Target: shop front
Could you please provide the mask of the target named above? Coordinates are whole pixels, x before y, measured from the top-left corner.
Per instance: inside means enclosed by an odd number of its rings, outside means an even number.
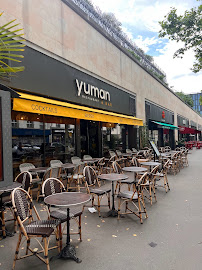
[[[42,165],[49,165],[50,159],[59,159],[64,162],[69,161],[71,157],[75,155],[81,157],[86,154],[96,157],[100,157],[107,154],[109,150],[114,150],[119,149],[123,151],[128,147],[136,147],[137,127],[143,125],[142,120],[135,117],[136,113],[136,96],[133,94],[98,79],[84,72],[50,57],[42,54],[28,47],[25,52],[24,64],[26,68],[17,78],[12,78],[10,85],[18,91],[20,97],[13,100],[12,107],[13,155],[14,167],[18,168],[20,162],[31,162],[37,166]],[[18,131],[19,136],[16,135]]]
[[[145,101],[146,122],[148,127],[149,133],[149,139],[154,140],[158,147],[166,146],[170,146],[173,150],[175,147],[174,130],[179,128],[178,127],[174,125],[174,113],[149,101]]]

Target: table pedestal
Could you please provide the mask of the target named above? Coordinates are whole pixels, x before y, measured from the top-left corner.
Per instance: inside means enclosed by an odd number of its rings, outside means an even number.
[[[70,244],[70,229],[69,231],[70,225],[69,208],[67,208],[67,231],[66,246],[63,248],[58,256],[58,258],[69,259],[71,259],[77,262],[77,263],[81,263],[83,261],[81,260],[80,259],[76,257],[76,251],[74,246]]]
[[[117,217],[118,216],[118,212],[115,208],[114,197],[115,197],[114,190],[114,183],[112,180],[112,209],[111,210],[107,212],[106,216],[103,217],[110,217],[108,216]]]

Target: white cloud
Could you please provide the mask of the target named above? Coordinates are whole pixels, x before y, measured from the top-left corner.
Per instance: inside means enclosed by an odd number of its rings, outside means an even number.
[[[154,62],[163,69],[166,74],[168,83],[171,86],[173,86],[173,89],[177,91],[182,91],[186,93],[191,93],[198,92],[202,90],[202,73],[198,74],[193,73],[190,69],[192,68],[194,60],[194,54],[192,51],[188,51],[184,54],[183,58],[174,58],[173,60],[173,55],[175,51],[182,45],[173,41],[169,41],[165,46],[163,49],[162,49],[158,51],[162,54],[154,58]]]
[[[123,25],[122,29],[128,36],[132,40],[147,53],[151,45],[163,43],[162,39],[158,39],[152,36],[158,33],[160,29],[159,21],[163,20],[165,15],[169,12],[171,7],[176,7],[178,15],[182,15],[184,11],[200,4],[200,3],[193,0],[151,0],[91,0],[105,12],[113,12],[117,18]],[[155,49],[161,54],[157,57],[154,57],[154,62],[166,73],[168,84],[173,87],[173,89],[187,93],[199,92],[202,88],[201,84],[202,80],[202,74],[194,74],[190,69],[192,68],[194,60],[194,54],[190,51],[185,53],[184,57],[181,59],[177,58],[173,59],[173,54],[181,44],[169,41],[161,50]],[[139,33],[143,32],[145,36],[141,35],[135,37],[131,30],[127,30],[130,25],[130,29],[137,29]],[[155,48],[152,45],[152,50]]]
[[[134,42],[138,45],[137,46],[144,50],[144,51],[146,54],[149,50],[150,49],[149,46],[152,45],[159,43],[159,39],[155,38],[156,37],[148,38],[149,37],[143,38],[143,37],[139,35],[135,40],[134,38]]]

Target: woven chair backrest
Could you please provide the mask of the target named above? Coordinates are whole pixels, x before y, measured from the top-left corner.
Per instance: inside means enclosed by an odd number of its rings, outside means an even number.
[[[17,215],[21,220],[22,221],[29,217],[30,213],[31,201],[30,201],[28,193],[24,190],[20,188],[16,188],[12,193],[12,201],[13,207],[15,210]]]
[[[132,154],[132,151],[130,149],[126,149],[126,153],[131,154]]]
[[[32,169],[36,167],[31,163],[23,163],[19,165],[19,168],[20,172],[29,171],[29,169]]]
[[[110,157],[116,156],[116,153],[115,152],[110,150],[109,153]]]
[[[21,184],[22,184],[22,188],[26,191],[28,192],[30,187],[30,185],[32,181],[32,176],[30,172],[24,171],[25,172],[21,172],[15,179],[15,182],[17,182]]]
[[[122,152],[120,150],[116,150],[116,152],[119,157],[122,156]]]
[[[103,158],[100,158],[97,164],[99,165],[105,163],[105,157],[101,157]]]
[[[91,160],[92,158],[92,156],[88,155],[84,155],[83,158],[83,160]]]
[[[56,178],[58,178],[60,175],[61,168],[59,167],[52,167],[51,172],[51,177]]]
[[[51,160],[50,163],[50,167],[53,167],[51,168],[56,167],[61,167],[61,166],[63,163],[59,160]]]
[[[97,177],[96,173],[92,167],[88,166],[86,166],[83,171],[83,174],[88,185],[91,186],[95,185],[96,183]]]
[[[136,157],[133,157],[131,161],[133,166],[140,167],[140,165]]]
[[[132,148],[133,153],[134,152],[138,152],[136,148]]]
[[[50,178],[46,179],[42,186],[42,194],[46,197],[50,195],[58,193],[65,192],[65,188],[62,182],[59,180],[55,178]]]
[[[160,166],[161,165],[158,165],[154,167],[151,171],[150,176],[150,180],[154,180],[156,177],[156,173],[157,173]]]
[[[44,174],[43,178],[43,182],[44,181],[52,176],[52,169],[53,168],[49,167]]]
[[[112,164],[113,169],[114,173],[120,173],[118,174],[122,173],[122,169],[121,166],[116,162],[118,161],[114,161]]]
[[[145,184],[146,184],[148,180],[149,175],[146,171],[146,174],[145,172],[143,176],[142,174],[142,176],[139,180],[137,184],[138,188],[139,191],[143,190],[144,186],[141,186]]]
[[[109,162],[112,162],[116,160],[116,155],[115,155],[111,157],[110,156]]]
[[[82,163],[81,160],[82,159],[76,156],[72,156],[74,157],[71,157],[71,160],[74,165],[78,165]]]

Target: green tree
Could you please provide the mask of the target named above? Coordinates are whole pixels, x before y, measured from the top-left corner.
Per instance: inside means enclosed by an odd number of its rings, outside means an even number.
[[[25,57],[19,53],[23,51],[24,51],[24,47],[25,45],[21,43],[25,40],[21,38],[23,34],[19,32],[23,30],[15,28],[20,24],[15,24],[16,19],[11,21],[9,22],[0,27],[0,79],[3,79],[8,77],[17,72],[23,71],[25,67],[21,66],[12,66],[12,63],[15,62],[20,63],[22,58]],[[0,13],[0,18],[3,14],[4,13]]]
[[[179,97],[186,103],[191,107],[193,107],[194,104],[192,99],[190,95],[187,95],[182,92],[175,92],[175,94]]]
[[[185,51],[192,49],[194,51],[195,61],[193,65],[192,71],[195,73],[199,72],[202,68],[202,5],[200,5],[196,8],[193,8],[189,10],[185,11],[184,16],[178,16],[176,8],[171,8],[170,12],[166,15],[164,21],[159,22],[162,28],[159,33],[159,37],[165,37],[167,36],[170,40],[174,40],[178,42],[180,41],[184,43],[184,47],[180,48],[174,53],[174,57],[183,57]],[[202,1],[198,0],[196,1]]]

